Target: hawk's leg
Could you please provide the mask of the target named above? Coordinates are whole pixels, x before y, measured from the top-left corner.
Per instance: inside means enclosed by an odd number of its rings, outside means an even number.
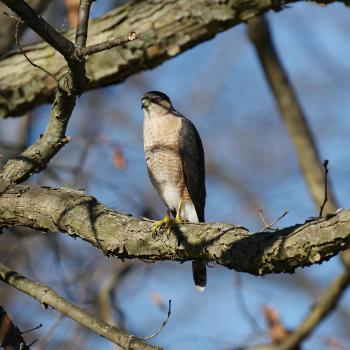
[[[159,230],[160,229],[164,227],[168,230],[172,230],[171,229],[173,222],[173,221],[170,217],[170,211],[168,208],[165,217],[161,220],[154,222],[154,223],[151,228],[152,232],[153,232],[152,236],[154,237],[155,235]]]
[[[183,203],[181,198],[177,209],[176,216],[174,220],[174,221],[176,224],[180,224],[182,223],[181,212],[182,205]]]

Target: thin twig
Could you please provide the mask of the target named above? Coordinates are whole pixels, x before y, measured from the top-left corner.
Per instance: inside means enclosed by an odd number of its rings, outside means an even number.
[[[151,335],[146,337],[142,338],[142,340],[147,340],[152,339],[159,335],[159,334],[163,329],[166,325],[170,317],[171,313],[171,299],[169,299],[167,318],[164,320],[162,324],[158,330],[158,331]]]
[[[42,67],[36,64],[31,60],[23,49],[20,43],[19,38],[19,28],[20,24],[23,24],[23,21],[17,17],[16,16],[12,16],[8,15],[12,18],[16,19],[17,21],[15,33],[15,37],[16,43],[20,51],[31,65],[35,67],[40,69],[50,76],[57,82],[58,82],[58,79],[51,73]]]
[[[39,325],[31,329],[25,331],[21,331],[21,334],[23,334],[31,332],[38,329],[42,327],[43,325],[41,322]]]
[[[102,42],[98,44],[92,45],[85,48],[81,48],[79,47],[77,48],[77,52],[79,57],[83,57],[96,53],[110,49],[117,46],[120,46],[129,42],[137,39],[137,34],[134,32],[129,32],[129,34]]]
[[[19,18],[6,12],[5,10],[3,13],[3,14],[13,19],[22,23],[23,24],[25,23]]]
[[[36,347],[37,350],[42,350],[46,348],[46,345],[49,339],[63,318],[65,316],[62,314],[60,314],[50,327],[45,335],[41,338],[39,343]]]
[[[88,32],[88,25],[90,9],[91,5],[94,0],[80,0],[78,19],[78,22],[76,32],[75,42],[77,47],[80,48],[84,48],[86,45],[87,38]]]
[[[263,226],[264,228],[268,226],[267,222],[266,222],[264,217],[263,214],[263,210],[261,209],[259,209],[259,215],[261,220],[263,224]]]
[[[59,33],[48,23],[40,16],[23,0],[0,0],[6,5],[21,18],[22,21],[32,29],[50,45],[64,56],[67,60],[71,60],[73,54],[75,49],[74,44],[68,39]]]
[[[329,161],[326,159],[325,161],[324,159],[323,165],[322,163],[324,170],[324,200],[320,208],[319,217],[320,219],[322,216],[323,210],[328,200],[328,165]]]
[[[273,226],[285,216],[289,213],[289,210],[285,210],[283,214],[281,215],[271,223],[269,224],[267,224],[263,215],[263,212],[261,208],[259,211],[259,214],[264,226],[263,231],[264,233],[267,230],[271,230],[275,231],[279,229],[271,227]]]
[[[28,346],[30,349],[31,347],[31,346],[35,344],[38,340],[39,339],[34,339]]]
[[[0,263],[0,281],[10,285],[19,290],[31,296],[42,304],[45,305],[50,306],[70,318],[94,332],[120,346],[125,349],[144,349],[142,350],[160,349],[160,348],[147,344],[142,339],[132,336],[121,330],[97,319],[60,296],[52,289],[47,286],[35,282]]]
[[[255,315],[253,316],[249,308],[245,299],[243,290],[242,281],[242,277],[241,273],[237,272],[235,275],[234,288],[233,288],[236,295],[236,298],[237,304],[241,309],[242,314],[245,316],[250,323],[254,332],[254,333],[258,333],[262,330],[260,326]]]

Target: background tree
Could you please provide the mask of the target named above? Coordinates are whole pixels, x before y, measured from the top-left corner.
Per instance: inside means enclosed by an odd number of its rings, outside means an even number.
[[[333,214],[339,206],[348,208],[349,176],[347,137],[349,103],[347,98],[349,75],[348,11],[345,0],[326,7],[313,4],[287,2],[233,1],[222,2],[188,1],[97,1],[92,3],[87,46],[107,41],[111,49],[83,57],[87,12],[82,5],[78,21],[78,1],[50,1],[43,16],[58,32],[53,34],[21,1],[3,0],[15,11],[1,14],[2,29],[8,41],[1,40],[1,49],[14,48],[0,59],[1,170],[0,223],[4,228],[0,238],[1,318],[0,342],[7,349],[18,348],[23,339],[30,348],[110,348],[118,344],[124,348],[209,349],[265,348],[282,349],[345,349],[349,347],[349,314],[346,289],[350,279],[346,254],[320,266],[297,270],[293,275],[271,275],[261,278],[251,274],[294,271],[296,267],[323,262],[350,245],[349,210]],[[148,180],[142,150],[142,115],[139,99],[144,92],[155,89],[167,92],[178,109],[190,117],[198,127],[206,151],[208,197],[206,215],[208,222],[227,222],[248,227],[250,232],[261,231],[287,208],[290,212],[275,225],[288,227],[280,231],[251,234],[241,228],[216,223],[201,226],[183,225],[180,229],[181,236],[151,238],[149,221],[135,218],[159,218],[162,206]],[[192,284],[190,263],[163,262],[149,263],[158,260],[187,261],[205,256],[218,264],[209,270],[207,292],[198,294]],[[310,221],[299,227],[292,226],[318,214],[325,197],[323,159],[330,159],[328,197],[322,219]],[[169,311],[168,299],[172,300],[172,313],[166,326],[153,338]],[[22,291],[59,311],[46,310]],[[76,43],[75,47],[56,33],[61,33]],[[110,210],[132,213],[133,217],[116,214]],[[231,27],[213,40],[197,45]],[[34,328],[42,323],[41,327],[25,334],[20,332]],[[259,209],[263,209],[264,223],[260,221]],[[76,36],[76,22],[82,36]],[[110,329],[98,319],[116,327]],[[28,59],[46,71],[32,66]],[[29,278],[19,277],[14,269]]]

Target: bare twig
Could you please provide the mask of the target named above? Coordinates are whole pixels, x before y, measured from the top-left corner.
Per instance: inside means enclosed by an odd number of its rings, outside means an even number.
[[[129,42],[137,39],[137,35],[135,32],[131,32],[127,35],[111,39],[98,44],[92,45],[85,48],[77,48],[77,52],[79,56],[79,57],[83,57],[96,53],[110,49],[114,47],[123,45]]]
[[[69,40],[63,36],[59,33],[41,17],[23,0],[0,0],[4,3],[14,12],[20,17],[20,19],[30,27],[41,37],[49,44],[64,56],[68,60],[70,60],[75,50],[74,44]]]
[[[60,314],[50,327],[44,336],[42,337],[41,338],[38,345],[36,346],[36,350],[42,350],[46,349],[46,345],[49,339],[53,333],[54,331],[62,320],[64,316],[63,314]]]
[[[242,277],[240,273],[236,273],[235,276],[236,277],[234,283],[235,281],[234,289],[235,295],[235,299],[238,305],[241,309],[243,314],[247,319],[251,325],[253,330],[256,335],[260,332],[261,332],[261,328],[255,316],[250,311],[244,296],[243,292]]]
[[[30,349],[31,347],[31,346],[35,344],[38,340],[39,339],[34,339],[28,346]]]
[[[98,301],[100,313],[102,320],[110,324],[114,325],[118,325],[118,327],[123,329],[123,321],[122,312],[118,306],[117,302],[115,300],[114,295],[116,290],[120,285],[123,279],[132,271],[136,264],[132,261],[126,261],[120,265],[118,270],[115,271],[108,276],[102,284],[100,290],[98,294]],[[120,317],[119,322],[116,322],[112,315],[114,309]]]
[[[84,48],[86,45],[88,30],[88,24],[90,9],[91,5],[94,0],[80,0],[79,12],[78,17],[78,22],[76,32],[75,42],[77,47],[82,48]]]
[[[168,306],[168,310],[167,317],[163,322],[159,329],[153,334],[149,336],[142,338],[143,340],[147,340],[152,339],[159,335],[160,333],[166,325],[170,317],[171,313],[171,301],[169,298]]]
[[[39,325],[28,330],[20,332],[23,334],[31,332],[38,329],[42,327],[43,324],[41,322]]]
[[[319,217],[320,219],[322,216],[323,210],[328,200],[328,165],[329,161],[328,160],[324,160],[323,164],[322,164],[324,168],[324,200],[320,208]]]
[[[279,229],[271,227],[273,226],[285,216],[289,213],[289,210],[285,210],[283,214],[281,215],[271,223],[269,224],[268,225],[263,215],[263,212],[261,208],[259,211],[259,215],[264,226],[263,228],[263,232],[270,230],[275,231]]]
[[[60,296],[53,290],[47,286],[38,283],[33,281],[0,263],[0,281],[10,285],[23,292],[31,296],[42,304],[50,306],[89,329],[94,332],[120,346],[125,349],[145,350],[160,349],[159,347],[152,346],[147,344],[141,339],[130,335],[125,332],[97,319],[66,300]]]
[[[19,38],[19,25],[24,22],[20,20],[20,19],[14,16],[10,16],[17,19],[15,34],[16,43],[20,51],[31,65],[39,69],[40,69],[50,76],[57,82],[58,82],[58,79],[51,73],[44,68],[36,64],[31,60],[23,49],[20,43]]]
[[[70,68],[69,72],[62,75],[59,80],[48,126],[42,136],[31,146],[24,151],[15,159],[8,161],[5,166],[0,172],[0,177],[6,181],[19,183],[27,179],[35,172],[41,171],[51,159],[70,139],[64,135],[75,104],[76,97],[85,90],[88,79],[86,78],[85,65],[85,59],[78,57],[74,44],[60,34],[54,29],[44,20],[40,17],[22,0],[2,0],[19,16],[18,23],[22,21],[31,27],[38,34],[51,45],[64,55]],[[81,0],[78,25],[76,39],[79,46],[83,49],[86,43],[89,12],[91,4],[93,0]],[[25,54],[17,40],[20,49],[30,63],[37,67]],[[46,74],[51,74],[45,70]]]

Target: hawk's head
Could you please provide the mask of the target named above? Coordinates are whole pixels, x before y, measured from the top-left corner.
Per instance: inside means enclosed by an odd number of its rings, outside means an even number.
[[[173,109],[173,107],[169,98],[167,95],[161,92],[157,91],[151,91],[144,94],[141,99],[141,103],[142,109],[149,111],[153,109],[155,111],[159,111],[164,110],[168,111]]]

